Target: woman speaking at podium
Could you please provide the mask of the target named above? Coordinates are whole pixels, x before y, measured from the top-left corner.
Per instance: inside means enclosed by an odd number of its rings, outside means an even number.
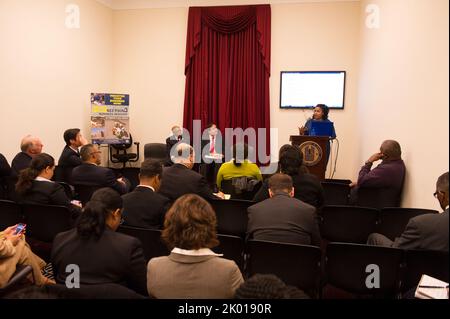
[[[300,135],[319,136],[329,136],[330,140],[335,139],[336,135],[333,122],[328,119],[329,109],[325,104],[317,104],[314,109],[312,118],[308,119],[304,126],[300,127],[299,130]],[[330,142],[328,142],[326,151],[327,157],[327,164],[330,153]],[[319,126],[315,125],[316,121],[321,123]],[[328,125],[324,123],[329,123]]]

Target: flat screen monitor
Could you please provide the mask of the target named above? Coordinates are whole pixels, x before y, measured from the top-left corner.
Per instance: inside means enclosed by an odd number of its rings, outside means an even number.
[[[280,108],[295,109],[312,108],[318,104],[324,104],[333,109],[344,109],[346,71],[282,71],[280,83]]]

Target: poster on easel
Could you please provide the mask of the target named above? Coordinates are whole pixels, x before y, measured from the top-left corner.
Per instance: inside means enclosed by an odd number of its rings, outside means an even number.
[[[130,144],[129,117],[129,94],[123,94],[91,93],[91,139],[93,144]]]

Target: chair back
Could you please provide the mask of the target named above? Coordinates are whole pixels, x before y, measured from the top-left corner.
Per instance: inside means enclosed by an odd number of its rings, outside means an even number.
[[[380,297],[395,296],[399,292],[400,278],[400,271],[402,263],[403,253],[401,249],[385,247],[343,243],[329,243],[327,247],[326,258],[326,271],[328,283],[336,287],[357,295],[370,295]]]
[[[61,206],[44,205],[24,204],[23,206],[23,212],[27,226],[27,235],[42,242],[51,243],[53,242],[54,238],[58,233],[66,231],[72,228],[73,226],[72,212],[67,207]]]
[[[384,235],[390,239],[394,241],[396,237],[400,237],[404,231],[410,219],[423,214],[434,214],[439,213],[435,210],[424,209],[408,208],[401,208],[395,207],[393,208],[385,208],[381,209],[376,229],[376,232]]]
[[[348,184],[333,182],[321,182],[324,192],[324,205],[348,205],[350,192],[350,187]]]
[[[244,241],[241,237],[228,235],[217,234],[218,239],[220,243],[217,247],[213,248],[213,251],[220,254],[223,254],[223,258],[235,261],[235,262],[243,273],[244,269]]]
[[[319,247],[266,241],[253,240],[249,240],[247,247],[248,259],[247,272],[249,277],[258,273],[263,274],[273,274],[277,276],[287,284],[295,286],[307,292],[312,296],[317,296],[320,281],[321,263],[321,251]]]
[[[140,240],[143,248],[144,254],[146,261],[150,260],[151,258],[170,255],[170,253],[168,249],[161,239],[161,231],[154,229],[149,229],[127,226],[121,225],[117,231],[124,234],[134,237]]]
[[[6,200],[0,200],[0,231],[2,231],[6,228],[22,222],[23,222],[24,219],[22,213],[22,209],[20,205],[12,201]]]
[[[244,238],[247,232],[248,216],[247,209],[255,202],[240,200],[233,200],[211,200],[210,202],[216,214],[218,224],[217,229],[218,233],[223,234],[238,236]]]
[[[369,235],[375,231],[375,229],[379,211],[375,209],[371,208],[351,206],[324,206],[321,211],[319,227],[320,226],[321,237],[331,242],[341,242],[366,244]]]

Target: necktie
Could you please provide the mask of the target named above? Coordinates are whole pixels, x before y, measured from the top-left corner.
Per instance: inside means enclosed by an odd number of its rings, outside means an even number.
[[[212,138],[210,148],[210,152],[211,154],[215,153],[215,136],[212,136]]]

